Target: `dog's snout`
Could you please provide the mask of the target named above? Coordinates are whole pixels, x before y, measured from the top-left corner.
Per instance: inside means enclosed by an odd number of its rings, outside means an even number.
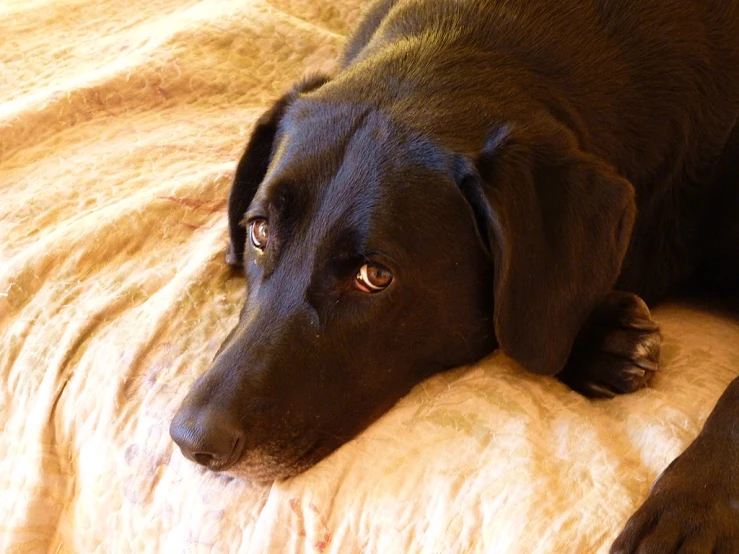
[[[193,409],[183,406],[172,421],[170,428],[170,434],[175,443],[179,446],[185,457],[215,471],[223,470],[235,464],[239,459],[244,450],[245,436],[244,431],[224,412],[215,408],[205,407],[197,409]]]

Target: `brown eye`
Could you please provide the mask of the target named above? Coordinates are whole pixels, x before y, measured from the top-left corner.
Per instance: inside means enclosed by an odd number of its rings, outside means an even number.
[[[373,263],[363,264],[355,278],[355,283],[357,287],[364,292],[373,293],[380,292],[389,286],[393,279],[392,273],[385,267],[379,264]]]
[[[252,221],[249,228],[250,239],[254,247],[260,250],[264,250],[268,242],[269,225],[266,219],[257,219]]]

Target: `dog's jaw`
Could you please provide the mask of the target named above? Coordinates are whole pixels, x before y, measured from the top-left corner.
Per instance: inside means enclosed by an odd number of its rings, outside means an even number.
[[[297,476],[312,467],[337,448],[324,442],[319,441],[311,444],[306,448],[294,450],[299,454],[289,453],[277,454],[268,447],[259,447],[246,452],[236,464],[224,470],[223,473],[231,477],[261,486],[268,486],[276,481],[282,481]]]

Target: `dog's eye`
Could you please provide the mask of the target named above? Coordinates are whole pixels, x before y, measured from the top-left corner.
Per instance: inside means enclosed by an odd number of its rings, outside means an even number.
[[[254,247],[263,251],[267,244],[269,236],[269,225],[266,219],[257,219],[251,222],[249,230],[250,235],[250,239]]]
[[[389,286],[393,279],[392,273],[385,267],[376,263],[367,263],[361,267],[355,278],[355,283],[357,287],[364,292],[371,293],[380,292]]]

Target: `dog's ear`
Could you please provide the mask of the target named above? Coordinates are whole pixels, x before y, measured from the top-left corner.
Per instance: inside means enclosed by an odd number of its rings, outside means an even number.
[[[302,93],[307,93],[317,89],[330,80],[326,75],[315,75],[298,82],[292,89],[277,100],[257,121],[236,170],[228,200],[228,214],[230,241],[226,255],[226,262],[233,267],[242,267],[246,236],[246,230],[242,223],[243,217],[266,174],[272,157],[274,143],[280,121],[289,105]]]
[[[536,373],[554,375],[563,369],[577,334],[587,317],[614,285],[629,243],[636,210],[633,186],[609,165],[597,157],[582,151],[567,131],[521,140],[500,132],[458,182],[472,209],[495,264],[494,323],[498,342],[503,351],[525,368]]]

